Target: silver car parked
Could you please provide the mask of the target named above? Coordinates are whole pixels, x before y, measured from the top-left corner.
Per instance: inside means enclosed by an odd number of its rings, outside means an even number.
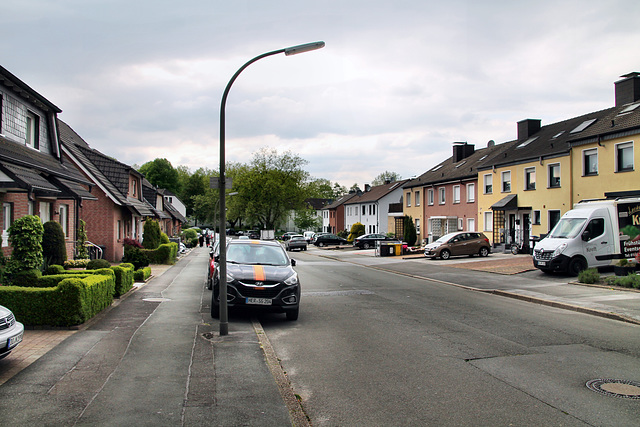
[[[24,332],[24,327],[21,322],[17,322],[12,312],[7,308],[3,306],[0,306],[0,359],[6,356],[22,341]]]

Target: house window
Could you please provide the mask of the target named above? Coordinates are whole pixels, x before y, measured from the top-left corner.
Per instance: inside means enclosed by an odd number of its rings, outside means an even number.
[[[502,192],[511,192],[511,175],[510,171],[505,171],[501,173],[502,181]]]
[[[30,147],[35,149],[39,149],[39,117],[34,113],[30,111],[27,111],[26,116],[26,145]]]
[[[548,172],[549,182],[548,184],[549,188],[560,188],[561,184],[560,173],[560,164],[555,163],[557,164],[550,164],[548,167]]]
[[[432,189],[428,189],[427,191],[427,195],[428,205],[433,205],[434,203],[434,190]]]
[[[555,226],[559,221],[561,217],[560,211],[558,210],[549,210],[548,212],[549,218],[549,222],[548,231],[550,232]]]
[[[132,197],[137,198],[137,182],[136,180],[132,180],[131,187],[132,185]]]
[[[372,215],[376,215],[376,205],[374,205],[376,204],[372,205]]]
[[[8,228],[12,225],[13,221],[13,203],[4,202],[3,205],[3,213],[2,236],[2,247],[9,246],[8,237],[9,237]]]
[[[491,174],[486,174],[483,176],[484,194],[492,194],[492,187],[493,175]]]
[[[116,233],[117,239],[119,242],[122,238],[122,222],[121,220],[117,220],[116,227]]]
[[[616,144],[616,172],[634,171],[633,146],[633,142],[626,142],[628,143]]]
[[[525,169],[525,190],[535,190],[536,188],[536,171],[534,167],[533,168],[529,168]]]
[[[541,223],[541,211],[539,210],[534,210],[533,213],[533,225],[540,225]]]
[[[366,206],[364,205],[362,205],[362,214],[363,216],[366,215]]]
[[[475,201],[475,184],[473,183],[469,184],[468,183],[466,187],[467,195],[467,203],[474,203]]]
[[[493,231],[493,212],[491,211],[487,211],[485,212],[484,213],[484,231],[490,232]]]
[[[475,219],[473,218],[468,218],[467,221],[467,231],[475,231]]]
[[[597,149],[583,150],[583,176],[598,175],[598,156]]]
[[[40,218],[42,223],[45,223],[51,220],[51,203],[49,202],[40,202],[39,205],[39,215],[38,215]]]
[[[416,233],[419,234],[420,234],[420,219],[415,219],[415,225]]]
[[[420,191],[416,191],[415,194],[415,206],[420,206],[421,204],[420,195]]]
[[[464,219],[462,218],[458,218],[458,231],[460,231],[464,230]]]
[[[59,222],[62,228],[65,237],[69,237],[68,228],[69,206],[65,204],[59,206]]]
[[[446,201],[445,196],[445,189],[446,188],[443,187],[439,188],[439,204],[445,204]]]
[[[406,195],[406,207],[411,207],[411,192],[408,192]]]
[[[455,204],[460,203],[460,187],[459,185],[455,185],[453,188],[453,203]]]

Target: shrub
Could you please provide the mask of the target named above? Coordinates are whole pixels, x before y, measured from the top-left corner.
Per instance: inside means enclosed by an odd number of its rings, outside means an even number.
[[[413,220],[411,216],[406,216],[404,219],[404,232],[403,239],[407,244],[409,246],[414,246],[417,239],[417,236],[415,226]]]
[[[66,271],[65,270],[63,266],[54,264],[55,265],[51,265],[45,270],[45,275],[49,275],[62,274]]]
[[[600,274],[596,268],[591,268],[581,271],[578,275],[578,281],[582,283],[589,284],[594,284],[600,282]]]
[[[148,257],[149,263],[154,264],[174,264],[177,257],[178,246],[177,243],[170,243],[161,245],[155,250],[143,250],[144,254]]]
[[[75,260],[69,260],[65,261],[63,265],[65,269],[76,268],[86,268],[87,265],[90,260],[88,259],[79,259]]]
[[[364,234],[365,234],[365,227],[362,223],[357,222],[352,225],[350,233],[348,237],[347,238],[348,242],[352,242],[358,237]]]
[[[607,277],[607,284],[613,286],[618,286],[627,288],[631,288],[640,289],[640,275],[633,273],[631,273],[626,276],[615,276]]]
[[[128,238],[123,239],[123,241],[125,253],[127,249],[136,248],[142,249],[144,247],[137,240],[129,238]]]
[[[32,215],[26,215],[14,221],[9,230],[9,238],[13,249],[10,261],[7,266],[8,272],[13,273],[20,271],[41,267],[43,262],[42,249],[42,245],[43,227],[39,217]]]
[[[143,247],[146,249],[156,249],[160,245],[161,239],[161,233],[159,225],[157,221],[151,219],[147,219],[144,223],[143,238]]]
[[[115,287],[114,296],[119,297],[129,291],[133,287],[134,279],[134,268],[133,264],[128,263],[124,263],[117,266],[110,267],[114,271],[115,279]]]
[[[37,286],[39,278],[41,278],[42,274],[40,270],[36,268],[31,269],[19,271],[13,274],[12,283],[15,286],[30,287]]]
[[[110,268],[111,264],[106,260],[102,259],[95,259],[89,261],[86,266],[87,271],[88,270],[94,270],[106,268]]]
[[[136,282],[140,282],[145,281],[151,276],[151,268],[149,267],[145,267],[143,268],[135,271],[134,274],[134,278]]]
[[[198,237],[198,233],[195,229],[191,228],[189,229],[187,229],[183,230],[182,235],[182,237],[187,241],[191,241],[189,240],[196,239],[196,241]]]
[[[160,236],[160,243],[162,244],[166,244],[170,243],[170,240],[167,234],[163,232],[162,232]]]
[[[86,229],[86,225],[85,221],[81,219],[79,222],[79,226],[77,232],[77,259],[89,259],[88,250],[86,246],[87,236]]]
[[[131,247],[127,250],[125,250],[125,254],[122,260],[125,263],[130,263],[134,265],[134,269],[137,270],[144,267],[148,266],[150,262],[149,257],[144,253],[142,249],[135,247]]]
[[[49,264],[55,264],[62,265],[67,259],[65,239],[65,235],[59,222],[53,221],[48,221],[43,226],[42,249],[44,259]]]

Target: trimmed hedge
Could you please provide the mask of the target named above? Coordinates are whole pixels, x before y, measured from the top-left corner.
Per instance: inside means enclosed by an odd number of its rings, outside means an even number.
[[[161,244],[157,249],[151,250],[142,249],[141,251],[147,256],[151,264],[166,264],[170,265],[174,264],[177,258],[178,248],[178,243],[173,242],[166,244]]]
[[[10,308],[18,320],[26,325],[33,326],[45,325],[50,326],[70,326],[84,323],[112,303],[115,290],[115,275],[112,269],[103,269],[83,278],[62,275],[62,280],[54,287],[34,287],[0,286],[0,305]],[[55,276],[44,276],[49,279]]]
[[[115,291],[114,296],[117,298],[126,293],[133,287],[134,279],[134,266],[128,263],[124,263],[117,266],[112,266],[111,268],[115,274]]]
[[[134,280],[137,282],[142,282],[147,280],[151,275],[151,268],[149,267],[145,267],[143,268],[135,271],[134,274]]]
[[[72,275],[82,278],[92,274],[105,274],[98,270],[65,270],[60,266],[52,265],[47,270],[48,275],[23,286],[38,287],[51,287],[56,286],[59,281]],[[115,290],[114,297],[117,298],[129,291],[133,287],[134,279],[134,268],[133,264],[128,263],[124,263],[117,266],[112,266],[105,270],[112,270],[115,276]]]

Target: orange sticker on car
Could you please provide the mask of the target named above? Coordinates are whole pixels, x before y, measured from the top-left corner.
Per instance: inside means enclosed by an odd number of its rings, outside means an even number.
[[[263,266],[256,265],[255,267],[254,265],[254,280],[257,281],[265,281],[266,277]]]

